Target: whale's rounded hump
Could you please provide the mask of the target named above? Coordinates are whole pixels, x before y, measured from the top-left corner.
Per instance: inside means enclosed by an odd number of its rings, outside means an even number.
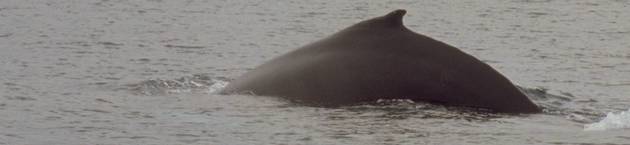
[[[241,77],[229,83],[221,92],[228,93],[237,93],[284,97],[297,102],[319,106],[329,106],[348,105],[363,102],[375,101],[381,99],[409,99],[415,101],[422,101],[439,103],[449,105],[475,107],[490,109],[498,112],[513,113],[536,113],[541,112],[540,108],[530,100],[504,76],[487,64],[455,47],[407,29],[402,22],[407,10],[399,9],[377,17],[359,22],[330,36],[273,59],[248,72]]]

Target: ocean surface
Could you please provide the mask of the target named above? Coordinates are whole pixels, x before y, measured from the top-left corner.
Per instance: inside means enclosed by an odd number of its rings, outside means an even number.
[[[169,145],[175,144],[226,145],[284,144],[290,145],[453,144],[630,144],[630,1],[622,0],[421,0],[417,1],[387,0],[313,1],[281,0],[1,0],[0,6],[0,145],[118,145],[122,144]],[[309,43],[323,38],[357,22],[385,14],[396,9],[406,9],[405,25],[410,29],[457,47],[491,65],[520,87],[537,104],[545,109],[544,113],[525,115],[491,114],[464,108],[449,107],[406,100],[381,100],[361,105],[332,108],[307,107],[274,97],[238,95],[219,95],[214,93],[233,79],[270,59]]]

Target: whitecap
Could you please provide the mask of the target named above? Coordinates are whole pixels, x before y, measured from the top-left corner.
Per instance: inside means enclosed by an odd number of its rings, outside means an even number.
[[[584,128],[585,131],[599,131],[615,129],[626,129],[630,128],[630,108],[629,110],[618,113],[609,112],[601,121],[594,123],[585,125]]]
[[[215,79],[213,79],[213,83],[208,88],[208,92],[212,94],[216,93],[220,90],[224,88],[226,86],[227,86],[229,82],[221,80]]]

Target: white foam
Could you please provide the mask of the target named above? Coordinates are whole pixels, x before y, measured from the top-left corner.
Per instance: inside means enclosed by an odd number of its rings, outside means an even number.
[[[586,131],[599,131],[615,129],[629,129],[630,127],[630,108],[629,110],[620,112],[621,113],[615,113],[609,112],[606,116],[605,118],[598,122],[590,124],[586,124],[584,127],[585,132]]]
[[[229,82],[220,80],[213,79],[213,84],[210,86],[208,88],[209,93],[218,93],[216,92],[222,89],[226,86],[227,86]]]

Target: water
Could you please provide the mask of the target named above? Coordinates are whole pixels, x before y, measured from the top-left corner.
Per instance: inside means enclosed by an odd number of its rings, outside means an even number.
[[[615,0],[589,1],[556,0],[472,1],[303,1],[267,0],[195,1],[129,0],[73,1],[0,0],[0,117],[0,144],[296,144],[629,144],[630,131],[627,127],[627,113],[630,106],[630,76],[630,2]],[[296,105],[277,98],[240,95],[223,96],[211,93],[234,78],[265,61],[312,41],[318,40],[358,21],[381,15],[398,8],[407,9],[405,23],[410,29],[456,46],[490,64],[520,86],[538,104],[545,108],[545,113],[529,115],[490,114],[472,109],[447,107],[404,100],[384,100],[363,105],[334,108],[319,108]]]

